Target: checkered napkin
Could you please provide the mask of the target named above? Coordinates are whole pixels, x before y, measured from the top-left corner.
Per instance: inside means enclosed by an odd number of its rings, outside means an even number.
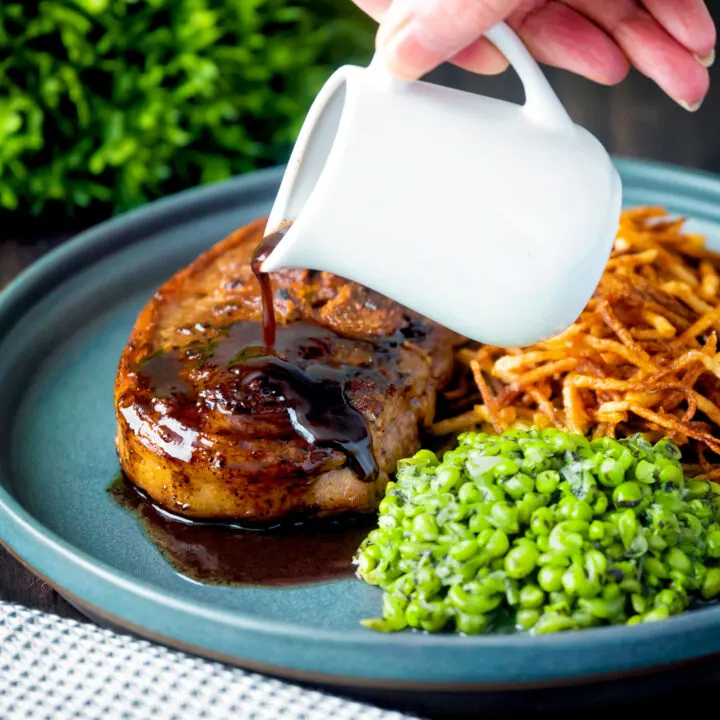
[[[412,717],[298,687],[214,662],[206,661],[91,625],[0,602],[0,719],[5,720],[65,720],[71,718],[113,720],[157,719],[190,720],[197,718],[243,720],[402,720]]]

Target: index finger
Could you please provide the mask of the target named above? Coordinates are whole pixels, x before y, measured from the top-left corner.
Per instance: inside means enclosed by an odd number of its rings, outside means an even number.
[[[394,0],[381,22],[377,40],[378,53],[393,73],[407,79],[415,79],[425,74],[466,48],[485,32],[504,19],[519,4],[520,0],[427,0]],[[378,6],[378,0],[360,0],[371,8]]]
[[[504,71],[508,66],[508,62],[504,55],[491,43],[484,38],[480,37],[447,60],[453,64],[474,72],[488,74],[497,74]],[[353,0],[354,4],[374,20],[379,23],[383,20],[393,0]]]

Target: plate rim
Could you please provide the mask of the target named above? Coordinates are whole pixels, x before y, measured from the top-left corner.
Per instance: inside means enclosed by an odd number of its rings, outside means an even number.
[[[244,192],[247,199],[277,186],[284,170],[282,166],[260,171],[214,185],[188,190],[108,221],[80,234],[46,255],[14,279],[0,294],[0,345],[5,334],[45,295],[75,274],[117,251],[142,241],[156,227],[167,229],[197,215],[237,204]],[[305,628],[294,623],[258,619],[220,608],[213,608],[209,603],[182,599],[120,571],[67,542],[45,526],[20,504],[5,487],[0,486],[0,541],[34,573],[45,577],[60,593],[77,594],[25,559],[21,548],[36,543],[39,549],[70,561],[77,569],[132,595],[138,595],[161,608],[165,607],[195,614],[199,611],[206,620],[246,631],[317,643],[347,644],[349,652],[358,643],[371,646],[417,647],[418,635],[410,633],[389,636],[359,629],[349,632]],[[585,630],[581,632],[536,637],[520,636],[481,636],[463,639],[464,647],[486,652],[512,643],[513,647],[531,649],[596,646],[600,644],[630,643],[648,635],[658,637],[682,634],[691,626],[696,633],[699,628],[720,628],[720,606],[672,618],[662,624],[629,628],[621,626]],[[624,181],[649,183],[666,189],[677,184],[694,196],[706,194],[716,201],[710,207],[720,207],[720,176],[667,164],[620,158],[614,160]],[[371,677],[353,678],[323,674],[323,682],[347,684],[351,680],[378,685],[404,688],[427,688],[433,684],[423,680],[397,681]],[[456,647],[459,639],[453,635],[442,636],[422,635],[423,646],[440,649]],[[498,684],[494,682],[452,682],[453,687],[487,690]],[[309,677],[313,672],[288,667],[273,669],[273,673]],[[563,678],[581,682],[592,682],[592,675],[572,674]],[[662,665],[643,667],[639,664],[637,671],[650,672],[661,669]],[[508,687],[527,688],[527,682],[509,681]],[[548,685],[562,685],[560,678],[547,678]],[[238,663],[247,666],[254,661],[237,656]],[[720,210],[708,211],[707,217],[720,218]],[[118,618],[122,622],[133,624],[131,618]],[[203,648],[193,647],[193,651],[203,653]],[[154,632],[148,628],[142,628],[147,635]],[[167,644],[172,644],[174,638],[166,638]]]

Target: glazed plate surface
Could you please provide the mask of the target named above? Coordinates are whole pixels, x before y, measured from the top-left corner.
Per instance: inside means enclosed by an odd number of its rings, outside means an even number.
[[[112,501],[106,490],[118,471],[113,443],[114,427],[112,391],[117,362],[137,314],[158,285],[230,231],[269,211],[282,171],[270,170],[173,197],[95,228],[41,260],[0,295],[0,519],[0,540],[19,558],[87,612],[145,636],[246,667],[298,679],[375,688],[490,690],[566,685],[604,677],[640,673],[720,652],[720,607],[698,610],[658,624],[589,630],[541,637],[514,635],[475,637],[377,634],[360,626],[359,619],[379,614],[381,592],[353,579],[287,589],[257,589],[200,585],[176,573],[142,531],[135,518]],[[620,160],[627,206],[656,203],[693,218],[692,226],[720,249],[720,178],[652,164]]]

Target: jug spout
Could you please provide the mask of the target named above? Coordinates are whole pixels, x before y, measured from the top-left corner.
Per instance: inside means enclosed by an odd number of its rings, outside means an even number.
[[[271,272],[290,267],[305,267],[313,269],[328,269],[315,267],[320,259],[314,254],[320,249],[326,258],[330,248],[317,248],[317,240],[322,236],[318,224],[327,212],[328,194],[322,188],[329,183],[332,172],[331,164],[339,164],[338,156],[347,98],[347,76],[357,72],[361,72],[360,68],[344,67],[336,71],[326,83],[316,98],[307,116],[297,140],[266,225],[265,236],[276,232],[282,227],[290,225],[282,240],[262,265],[263,272]],[[314,228],[312,232],[306,231],[310,227]]]

